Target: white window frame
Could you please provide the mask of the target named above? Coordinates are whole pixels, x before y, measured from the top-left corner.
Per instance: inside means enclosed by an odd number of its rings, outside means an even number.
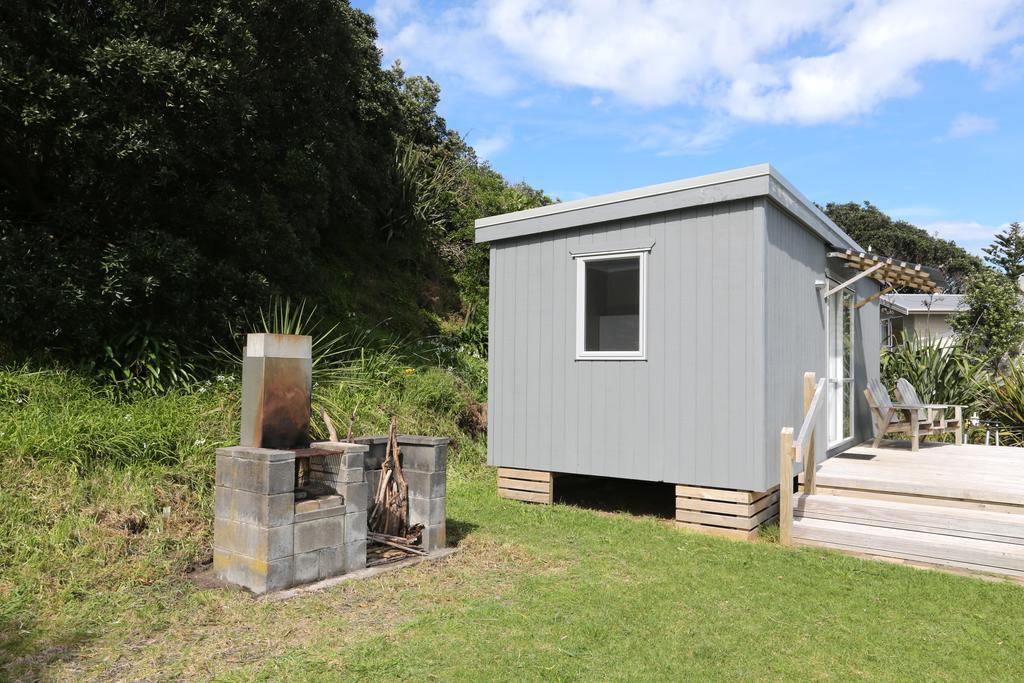
[[[646,360],[647,277],[647,260],[651,248],[599,251],[572,255],[577,264],[576,309],[576,360]],[[637,351],[585,351],[586,275],[586,263],[594,261],[604,261],[639,258],[639,345]]]
[[[830,376],[832,357],[832,334],[834,322],[831,299],[826,299],[826,360],[829,372],[825,373],[829,391],[826,396],[827,427],[826,431],[827,447],[831,449],[853,440],[856,436],[855,410],[856,372],[857,324],[856,306],[852,305],[849,310],[851,346],[849,359],[851,374],[849,380],[845,376],[836,380]],[[852,384],[849,403],[844,406],[850,425],[850,436],[841,435],[835,440],[828,439],[829,427],[836,416],[831,402],[832,388],[836,382],[840,385],[839,394],[842,395],[846,384]],[[848,295],[852,303],[856,303],[856,292],[851,288],[845,288],[835,293],[836,308],[840,316],[844,314],[843,299]],[[842,418],[838,424],[842,424]]]

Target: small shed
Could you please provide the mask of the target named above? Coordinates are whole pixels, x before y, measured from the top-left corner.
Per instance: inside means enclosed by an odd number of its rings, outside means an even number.
[[[550,503],[556,475],[566,473],[676,483],[678,521],[712,531],[746,537],[777,514],[780,428],[801,424],[803,414],[803,374],[809,370],[826,379],[827,406],[818,429],[817,458],[829,457],[865,440],[873,431],[862,390],[879,372],[881,286],[916,281],[917,275],[898,264],[879,264],[768,163],[714,174],[476,220],[476,241],[490,244],[488,464],[499,467],[499,494],[509,498]]]

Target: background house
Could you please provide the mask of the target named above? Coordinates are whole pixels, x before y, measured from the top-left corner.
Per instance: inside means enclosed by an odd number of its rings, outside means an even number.
[[[882,344],[887,348],[892,348],[906,338],[916,337],[937,342],[953,337],[955,333],[949,323],[949,317],[965,307],[963,294],[915,294],[889,294],[882,297],[882,307],[880,319]]]

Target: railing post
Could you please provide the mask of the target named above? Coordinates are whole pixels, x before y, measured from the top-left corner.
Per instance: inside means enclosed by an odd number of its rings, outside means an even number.
[[[811,436],[804,457],[804,491],[807,495],[816,493],[815,470],[816,461],[815,450],[814,430],[812,426]],[[805,420],[811,404],[816,388],[816,373],[807,371],[804,375],[804,385],[803,389],[804,397],[804,414]]]
[[[779,540],[782,545],[791,545],[793,515],[793,428],[786,427],[781,430],[780,439],[780,476],[779,499]]]

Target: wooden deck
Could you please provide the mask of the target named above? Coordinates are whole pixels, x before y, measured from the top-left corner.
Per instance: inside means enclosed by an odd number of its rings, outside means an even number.
[[[1024,578],[1024,448],[923,443],[919,452],[912,453],[905,442],[884,442],[879,449],[861,445],[816,467],[816,495],[799,495],[794,501],[793,542],[916,563],[1000,574]]]

